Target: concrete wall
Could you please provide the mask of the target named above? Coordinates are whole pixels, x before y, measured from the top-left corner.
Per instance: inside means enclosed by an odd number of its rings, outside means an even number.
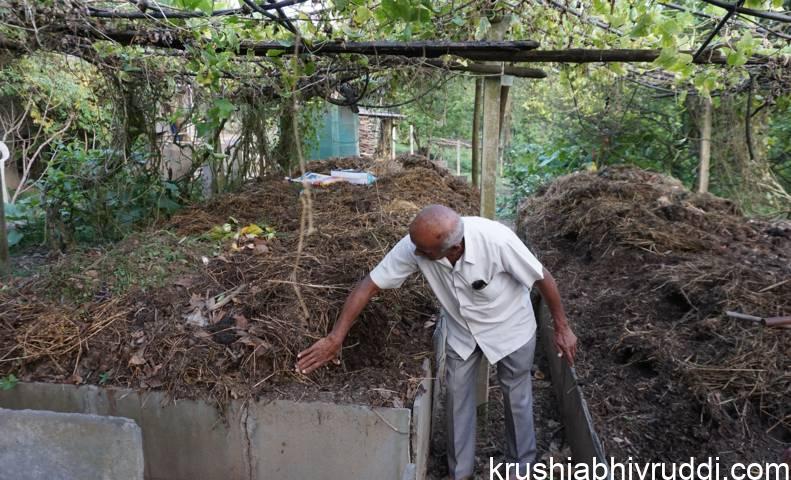
[[[142,437],[140,428],[131,419],[92,415],[26,410],[0,410],[0,480],[142,480],[144,473]]]
[[[277,401],[249,403],[233,401],[223,416],[211,405],[205,402],[182,400],[172,403],[160,392],[139,393],[132,390],[22,382],[10,391],[0,391],[0,407],[12,409],[32,409],[118,416],[134,419],[142,429],[146,480],[246,480],[257,479],[302,480],[312,478],[326,480],[374,479],[381,480],[400,480],[409,461],[411,413],[408,409],[380,408],[312,402]]]

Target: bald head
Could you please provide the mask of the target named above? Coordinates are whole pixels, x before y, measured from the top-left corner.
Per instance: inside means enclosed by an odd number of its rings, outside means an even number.
[[[460,216],[453,210],[441,205],[431,205],[420,211],[410,225],[409,230],[410,238],[417,248],[417,253],[433,260],[444,257],[450,249],[461,244],[463,237],[463,223]]]

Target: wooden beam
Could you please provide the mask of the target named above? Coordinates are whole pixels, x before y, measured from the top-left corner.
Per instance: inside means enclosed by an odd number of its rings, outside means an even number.
[[[706,3],[720,7],[729,10],[731,10],[744,15],[773,20],[784,23],[791,23],[791,16],[785,15],[781,13],[768,11],[756,10],[730,4],[720,0],[702,0]]]
[[[486,75],[509,75],[521,78],[546,78],[547,74],[541,69],[508,65],[503,65],[476,63],[463,64],[459,62],[445,62],[437,60],[426,60],[418,65],[428,65],[453,71],[461,71]]]
[[[497,58],[505,61],[526,63],[533,62],[566,63],[608,63],[612,62],[629,63],[641,63],[652,62],[658,58],[661,52],[660,50],[643,49],[565,49],[563,50],[536,50],[519,52],[509,55],[505,55],[493,52],[484,57],[478,54],[469,54],[468,58],[479,60]],[[727,64],[727,57],[719,51],[708,50],[698,57],[694,62],[700,64]],[[765,57],[753,56],[748,60],[747,64],[762,64],[768,61]],[[682,52],[692,54],[692,50]]]
[[[464,58],[482,57],[486,59],[490,56],[502,57],[537,48],[539,43],[530,39],[522,41],[413,41],[409,42],[387,41],[355,42],[322,42],[310,43],[300,42],[300,52],[318,56],[341,54],[357,54],[371,56],[397,56],[413,58],[437,58],[446,55],[452,55]],[[77,32],[64,31],[65,35],[70,33],[99,40],[111,40],[124,45],[145,45],[157,47],[184,50],[190,40],[182,37],[172,30],[126,31],[100,31],[93,29],[83,29]],[[238,55],[267,56],[280,51],[284,55],[292,55],[296,46],[290,42],[265,41],[259,42],[242,41],[238,48]]]
[[[200,18],[241,15],[247,15],[253,12],[250,8],[237,8],[216,10],[209,13],[201,11],[193,11],[177,10],[157,5],[153,5],[147,2],[138,2],[138,7],[133,10],[113,10],[91,7],[87,9],[88,16],[98,18],[133,19],[177,19]],[[265,10],[273,10],[306,2],[308,0],[284,0],[276,3],[262,4],[257,4],[258,8]],[[143,6],[144,11],[139,10],[140,6]]]
[[[556,63],[641,63],[652,62],[658,58],[661,52],[657,49],[584,49],[536,50],[538,43],[531,40],[519,41],[468,41],[464,42],[432,41],[397,42],[391,41],[357,42],[320,42],[312,44],[302,43],[299,50],[302,54],[318,56],[345,54],[355,54],[377,57],[381,56],[434,59],[447,55],[478,61],[535,63],[539,62]],[[123,45],[139,45],[165,49],[186,50],[191,39],[181,37],[177,31],[167,29],[140,31],[101,31],[90,27],[74,31],[64,29],[53,34],[71,35],[98,40],[111,40]],[[272,54],[293,55],[295,51],[294,44],[268,41],[258,42],[245,41],[240,44],[236,54],[241,55],[268,56]],[[708,50],[693,61],[699,64],[727,64],[727,57],[719,50]],[[523,72],[524,76],[539,78],[538,70],[517,70],[524,67],[499,67],[507,74]],[[477,68],[483,73],[489,73],[493,67],[465,66],[458,64],[450,64],[456,68],[474,72]],[[770,58],[762,56],[751,56],[746,64],[767,64]],[[788,60],[788,56],[776,56],[772,59],[780,61]],[[216,51],[226,51],[221,48]],[[695,52],[683,51],[691,54]]]

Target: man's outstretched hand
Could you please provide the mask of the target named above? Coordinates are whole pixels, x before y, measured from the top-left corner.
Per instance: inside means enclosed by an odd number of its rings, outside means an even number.
[[[565,357],[570,366],[573,366],[575,355],[576,357],[577,337],[568,326],[561,328],[556,327],[554,335],[554,340],[555,346],[558,352],[559,356]]]
[[[340,364],[339,356],[342,346],[342,340],[338,340],[331,336],[327,336],[317,341],[310,347],[298,354],[297,371],[303,374],[308,374],[332,360],[335,364]]]

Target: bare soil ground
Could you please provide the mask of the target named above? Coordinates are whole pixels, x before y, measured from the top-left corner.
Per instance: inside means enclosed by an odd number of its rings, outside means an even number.
[[[598,173],[580,173],[560,178],[521,206],[518,231],[557,279],[580,343],[577,371],[608,456],[648,461],[679,461],[718,455],[725,464],[740,461],[778,461],[791,440],[791,330],[766,328],[748,321],[729,318],[724,312],[733,310],[765,317],[791,315],[791,228],[786,224],[746,219],[731,202],[712,196],[689,193],[677,180],[654,173],[624,167],[606,169]]]

